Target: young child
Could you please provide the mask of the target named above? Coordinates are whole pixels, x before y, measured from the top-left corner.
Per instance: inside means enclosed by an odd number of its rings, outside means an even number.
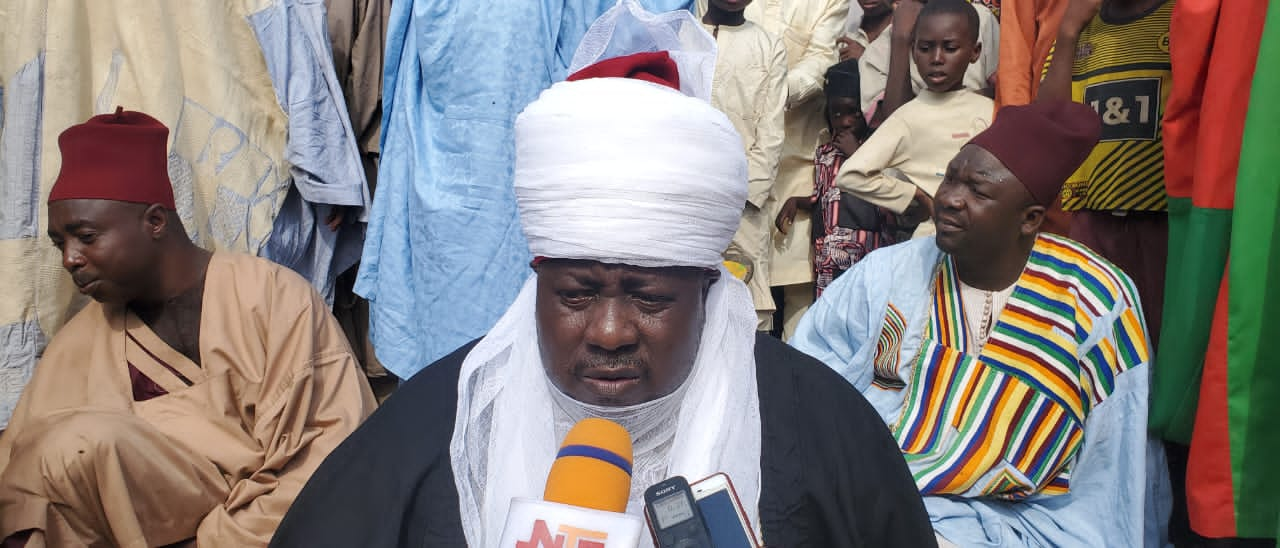
[[[991,123],[994,101],[964,87],[965,69],[978,59],[982,49],[978,41],[978,14],[966,0],[930,0],[920,12],[913,31],[912,59],[927,87],[919,95],[892,113],[868,140],[845,161],[836,177],[837,187],[861,199],[900,214],[907,213],[914,202],[921,218],[931,216],[933,195],[941,183],[947,165],[965,143]],[[934,234],[933,222],[926,218],[915,232],[914,238]],[[885,173],[890,167],[903,174],[901,179]]]
[[[786,78],[786,50],[782,42],[759,26],[745,19],[743,11],[751,1],[710,0],[701,19],[706,29],[717,40],[718,52],[712,89],[712,104],[726,115],[742,137],[748,162],[748,195],[739,229],[725,255],[726,265],[749,286],[758,316],[758,329],[771,330],[774,305],[770,290],[771,230],[765,208],[772,194],[784,138],[784,114],[787,95]]]
[[[872,250],[894,243],[894,231],[897,226],[896,216],[884,209],[868,203],[838,189],[835,184],[835,175],[847,157],[852,154],[868,136],[869,129],[859,103],[859,72],[857,59],[849,59],[833,66],[826,72],[824,89],[828,127],[815,152],[815,189],[813,195],[791,197],[786,200],[775,222],[780,231],[787,233],[800,207],[813,207],[813,221],[815,292],[817,296],[837,277]]]

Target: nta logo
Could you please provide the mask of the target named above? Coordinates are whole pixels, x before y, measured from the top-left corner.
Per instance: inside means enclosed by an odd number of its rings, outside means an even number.
[[[609,535],[605,532],[595,531],[564,525],[559,526],[555,535],[552,535],[547,524],[544,520],[536,520],[529,540],[516,542],[516,548],[605,548],[605,542]]]

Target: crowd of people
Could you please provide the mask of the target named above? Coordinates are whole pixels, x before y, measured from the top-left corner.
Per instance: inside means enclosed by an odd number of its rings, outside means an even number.
[[[96,546],[494,546],[513,497],[539,497],[560,440],[584,417],[612,419],[633,438],[627,513],[642,514],[645,489],[667,478],[728,475],[763,546],[1275,546],[1280,497],[1240,483],[1280,484],[1258,466],[1280,438],[1267,432],[1270,332],[1236,315],[1244,298],[1261,314],[1280,304],[1229,269],[1239,261],[1264,270],[1280,259],[1280,180],[1260,162],[1280,139],[1280,111],[1255,106],[1247,91],[1280,87],[1266,62],[1280,62],[1280,9],[1261,2],[1230,12],[1215,0],[782,0],[610,1],[587,29],[567,23],[584,6],[566,7],[557,39],[526,29],[502,46],[522,61],[476,85],[475,50],[432,49],[432,32],[471,42],[517,21],[469,19],[473,5],[439,12],[371,1],[341,11],[322,32],[315,11],[261,11],[250,16],[288,132],[273,118],[250,122],[214,170],[177,149],[191,132],[188,97],[177,128],[128,103],[57,130],[54,168],[38,222],[78,293],[0,431],[0,548]],[[193,213],[191,175],[242,177],[244,142],[262,150],[263,182],[288,171],[295,182],[269,224],[247,207],[237,220]],[[1208,202],[1202,170],[1271,214],[1242,213],[1260,237],[1238,245],[1230,218],[1187,215]],[[340,92],[326,62],[299,68],[267,34],[310,46],[326,35],[345,75]],[[1202,106],[1212,77],[1244,87],[1226,115]],[[237,221],[236,243],[262,232],[255,256],[209,242]],[[0,146],[22,136],[23,119],[0,117]],[[7,106],[32,83],[6,76],[0,91]],[[1182,247],[1212,241],[1217,258],[1196,261]],[[510,133],[510,163],[483,151]],[[468,266],[456,276],[432,260],[449,253]],[[1223,150],[1196,164],[1194,141]],[[1194,261],[1204,281],[1187,282],[1181,269]],[[567,59],[562,78],[536,64]]]

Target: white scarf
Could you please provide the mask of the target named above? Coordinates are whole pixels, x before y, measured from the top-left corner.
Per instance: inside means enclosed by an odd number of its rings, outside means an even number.
[[[550,467],[567,425],[581,417],[601,415],[625,425],[635,440],[633,486],[627,513],[641,515],[643,488],[673,475],[683,475],[692,482],[720,471],[729,475],[758,533],[761,439],[759,406],[754,357],[755,315],[747,287],[723,270],[721,278],[709,291],[701,344],[692,372],[683,386],[670,396],[628,409],[594,409],[556,392],[548,380],[539,355],[535,314],[536,274],[529,279],[513,305],[463,361],[459,381],[458,408],[450,452],[459,497],[463,529],[469,546],[490,547],[498,541],[512,497],[541,498]]]
[[[463,361],[458,386],[458,408],[450,450],[464,533],[470,546],[487,547],[497,544],[512,497],[540,498],[559,443],[571,424],[589,415],[612,419],[626,427],[634,440],[633,485],[627,512],[640,515],[643,491],[652,484],[678,474],[693,482],[720,471],[730,476],[752,522],[758,525],[761,431],[754,351],[756,315],[746,286],[720,267],[722,254],[737,229],[746,197],[747,167],[741,139],[727,118],[707,102],[715,43],[687,11],[653,16],[628,0],[609,11],[592,29],[574,63],[652,48],[670,50],[680,66],[682,91],[643,81],[619,78],[598,78],[555,84],[517,118],[514,186],[523,230],[533,255],[649,267],[688,266],[719,268],[722,276],[708,291],[701,343],[690,375],[676,393],[626,409],[586,406],[553,388],[540,359],[535,311],[537,275],[530,278],[511,307]]]

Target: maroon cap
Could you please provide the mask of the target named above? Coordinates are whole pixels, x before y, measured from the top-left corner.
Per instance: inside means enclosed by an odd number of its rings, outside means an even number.
[[[574,81],[592,78],[607,78],[611,77],[643,80],[680,90],[678,67],[667,51],[657,51],[640,53],[606,59],[585,67],[570,75],[566,81]]]
[[[59,136],[62,165],[47,202],[74,199],[100,199],[149,204],[160,204],[172,210],[176,209],[172,186],[167,170],[167,127],[157,120],[141,112],[127,111],[118,106],[115,113],[95,116],[84,123],[70,127]]]
[[[1089,155],[1098,142],[1101,131],[1101,120],[1094,110],[1082,104],[1068,101],[1047,101],[1018,106],[1008,106],[1000,109],[992,125],[969,142],[990,152],[1023,184],[1038,203],[1046,207],[1053,203],[1064,183]]]

